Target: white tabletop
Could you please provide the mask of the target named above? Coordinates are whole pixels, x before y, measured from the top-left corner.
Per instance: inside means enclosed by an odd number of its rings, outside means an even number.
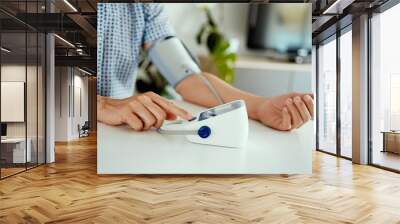
[[[125,126],[114,127],[98,123],[97,154],[97,169],[99,174],[297,174],[312,173],[313,123],[309,122],[299,129],[289,132],[281,132],[268,128],[257,122],[249,121],[249,139],[246,147],[238,149],[197,144],[187,141],[184,136],[162,135],[153,130],[145,132],[135,132]],[[175,102],[193,113],[199,112],[203,108],[184,102]]]

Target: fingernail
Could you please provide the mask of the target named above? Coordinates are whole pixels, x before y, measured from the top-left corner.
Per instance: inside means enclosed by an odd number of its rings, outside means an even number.
[[[297,95],[294,99],[294,101],[299,102],[301,101],[301,98],[298,96]]]
[[[306,100],[312,100],[311,96],[307,95],[305,95],[304,98]]]
[[[293,103],[293,101],[290,97],[289,99],[287,99],[286,103],[289,104]]]

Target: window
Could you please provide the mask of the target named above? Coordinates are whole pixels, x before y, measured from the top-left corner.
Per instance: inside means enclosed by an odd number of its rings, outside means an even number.
[[[351,29],[340,36],[340,123],[340,144],[341,142],[340,150],[340,154],[345,157],[352,158],[352,34]]]
[[[390,74],[390,118],[389,116],[390,122],[390,130],[400,130],[400,99],[399,101],[400,93],[400,73],[393,73],[395,74]]]
[[[371,100],[370,98],[371,109],[370,113],[371,125],[372,151],[370,155],[370,159],[373,164],[397,170],[400,170],[400,133],[396,132],[400,130],[400,64],[398,58],[398,54],[400,51],[400,34],[396,28],[400,19],[400,5],[397,5],[379,14],[374,15],[371,19],[371,46],[371,58],[372,62],[371,81]]]
[[[332,153],[336,153],[336,135],[336,66],[336,40],[333,40],[319,46],[318,51],[318,98],[318,149],[324,151]]]

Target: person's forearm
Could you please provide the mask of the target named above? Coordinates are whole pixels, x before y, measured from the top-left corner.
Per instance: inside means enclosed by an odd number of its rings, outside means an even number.
[[[179,94],[181,94],[184,100],[206,107],[213,107],[218,105],[219,103],[217,99],[205,84],[201,78],[196,75],[192,75],[184,80],[176,86],[176,89]],[[238,89],[226,83],[217,77],[211,74],[203,73],[203,74],[209,81],[211,83],[222,98],[224,102],[229,102],[235,100],[241,99],[245,101],[247,107],[248,115],[251,119],[257,120],[257,104],[258,106],[262,100],[263,102],[266,98],[257,96],[244,91]]]
[[[102,114],[101,112],[104,107],[104,103],[106,100],[108,98],[100,95],[97,95],[97,120],[101,122],[102,122],[103,119]]]

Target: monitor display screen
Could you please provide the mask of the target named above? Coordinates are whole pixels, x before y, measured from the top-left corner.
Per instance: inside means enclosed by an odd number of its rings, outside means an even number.
[[[7,124],[3,123],[1,123],[1,136],[7,136]]]
[[[242,105],[243,104],[239,101],[235,101],[224,105],[221,105],[203,112],[201,113],[200,114],[198,120],[199,121],[205,120],[211,117],[214,117],[234,110],[241,107]]]
[[[300,49],[311,50],[312,44],[311,28],[312,24],[311,13],[311,4],[297,3],[282,3],[276,4],[273,3],[269,4],[255,4],[250,6],[248,18],[248,32],[247,45],[249,49],[266,50],[272,50],[279,53],[286,53],[295,52]]]

